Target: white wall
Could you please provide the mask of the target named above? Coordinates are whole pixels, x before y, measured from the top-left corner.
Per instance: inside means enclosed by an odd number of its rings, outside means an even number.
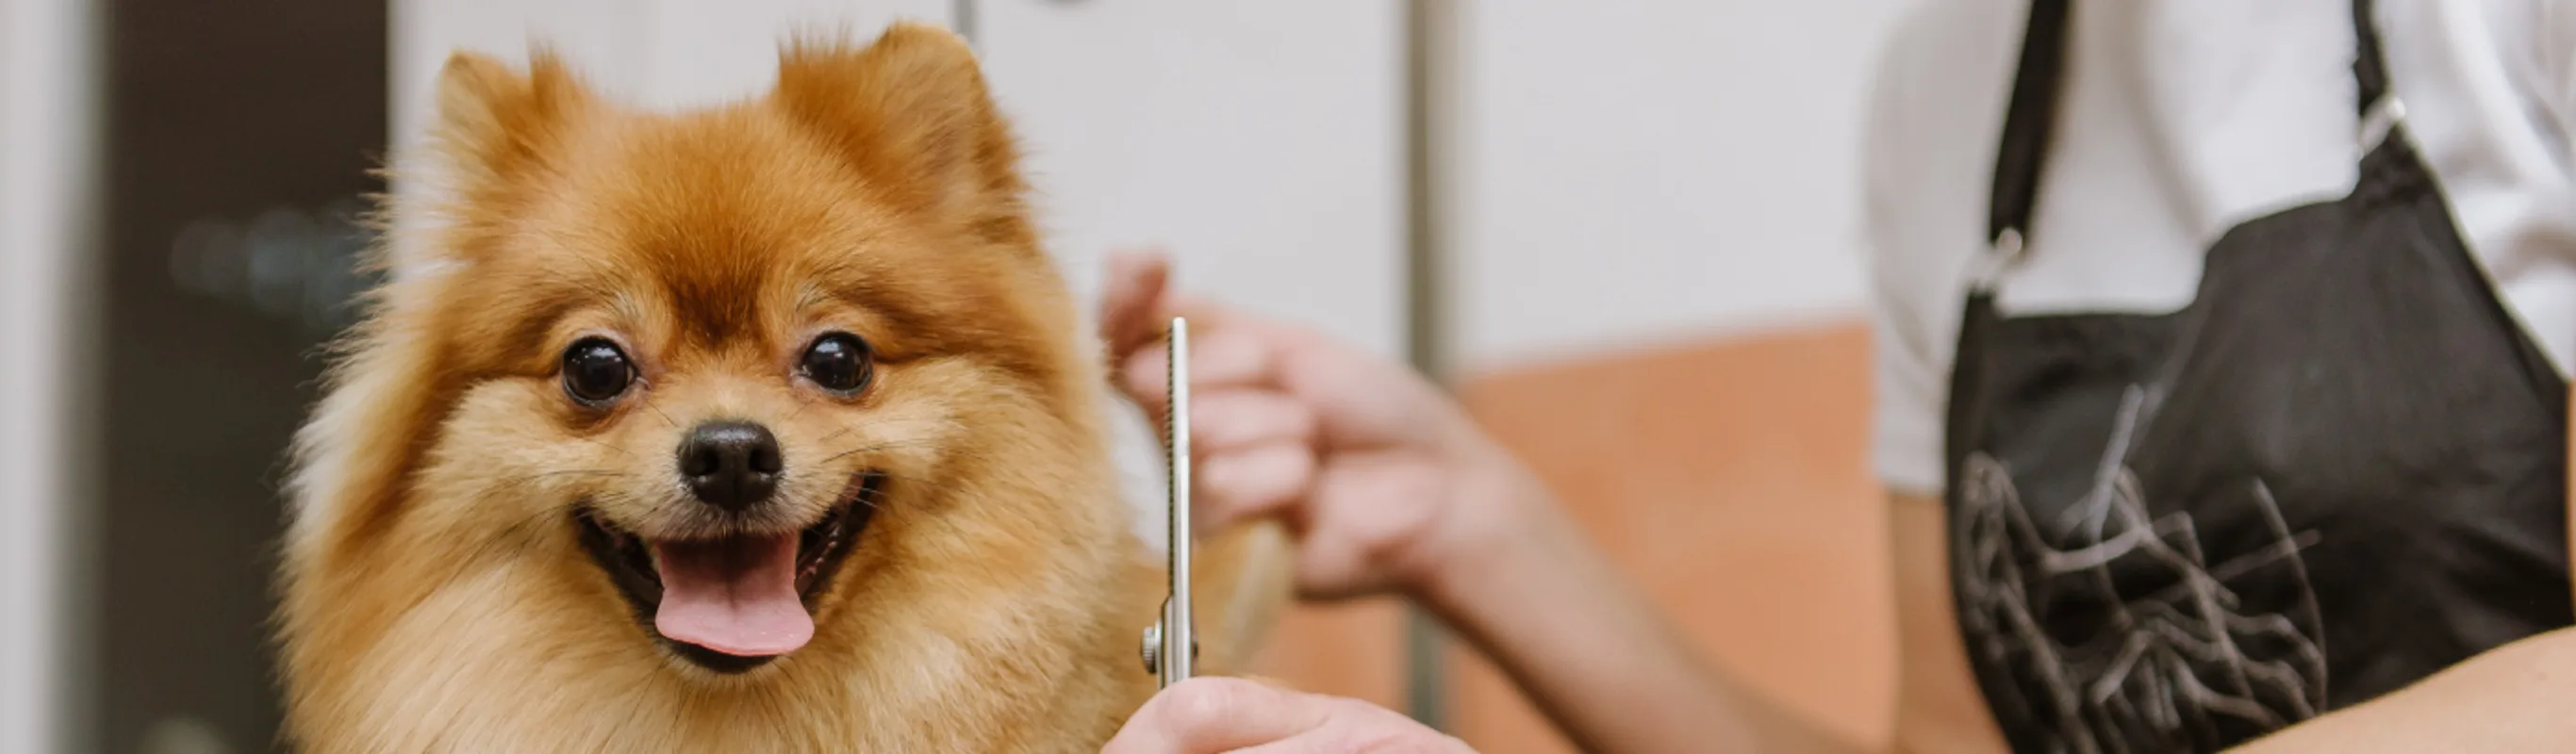
[[[461,47],[523,64],[532,42],[556,48],[594,86],[635,105],[664,108],[697,105],[756,95],[773,82],[779,44],[798,30],[848,30],[861,40],[897,17],[942,24],[949,23],[950,0],[456,0],[390,0],[391,139],[396,146],[416,143],[425,129],[437,73],[449,55]]]
[[[1869,71],[1904,0],[1722,1],[1602,0],[1582,3],[1472,2],[1462,4],[1463,75],[1457,172],[1447,178],[1455,192],[1454,354],[1466,369],[1483,369],[1709,334],[1725,334],[1855,315],[1864,305],[1858,222],[1858,150]]]
[[[72,596],[82,584],[68,564],[77,555],[73,500],[87,434],[70,421],[74,408],[87,400],[75,377],[84,353],[74,326],[90,299],[91,216],[96,130],[95,5],[84,0],[0,0],[0,355],[0,467],[0,752],[41,752],[72,745],[82,726],[72,716],[80,713],[70,682],[76,668]]]
[[[1402,354],[1404,206],[1402,3],[1383,0],[1301,0],[1297,2],[1207,2],[1203,0],[1099,0],[1072,2],[985,1],[980,12],[979,43],[1002,107],[1013,116],[1025,146],[1049,245],[1083,291],[1095,287],[1100,257],[1108,250],[1152,245],[1178,255],[1183,285],[1251,309],[1296,319],[1388,355]]]
[[[1111,251],[1155,246],[1175,255],[1178,285],[1248,309],[1301,322],[1394,358],[1404,348],[1402,4],[1385,0],[1301,0],[1297,2],[1207,2],[1203,0],[1093,0],[1089,2],[985,1],[981,5],[977,39],[997,97],[1024,141],[1039,217],[1050,248],[1085,301],[1096,295],[1102,258]],[[1121,425],[1121,464],[1131,499],[1142,505],[1141,532],[1158,544],[1164,532],[1163,475],[1154,426],[1132,416]]]

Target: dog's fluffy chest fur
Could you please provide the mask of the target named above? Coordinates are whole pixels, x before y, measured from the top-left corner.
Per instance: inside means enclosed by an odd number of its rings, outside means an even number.
[[[1145,692],[1130,664],[1098,652],[1106,625],[1054,642],[1009,636],[1015,618],[1031,633],[1065,622],[1043,616],[957,616],[955,623],[912,625],[847,646],[822,646],[729,684],[691,678],[652,648],[555,615],[578,612],[509,609],[559,598],[518,574],[495,570],[467,578],[407,612],[350,662],[346,679],[315,691],[335,698],[307,701],[332,713],[299,719],[310,742],[369,742],[352,750],[485,752],[904,751],[1094,751]]]

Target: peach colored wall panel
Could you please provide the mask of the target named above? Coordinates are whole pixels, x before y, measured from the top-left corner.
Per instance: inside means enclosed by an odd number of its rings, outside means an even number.
[[[1254,672],[1302,690],[1353,697],[1402,711],[1406,698],[1404,686],[1403,605],[1392,599],[1373,599],[1337,604],[1304,604],[1287,612],[1254,663]]]
[[[1881,493],[1867,465],[1870,388],[1867,328],[1854,324],[1687,345],[1481,375],[1460,389],[1472,412],[1554,488],[1588,532],[1718,664],[1757,690],[1855,740],[1885,741],[1892,720],[1894,632]],[[1454,652],[1455,731],[1487,753],[1571,751],[1493,667],[1463,647]]]

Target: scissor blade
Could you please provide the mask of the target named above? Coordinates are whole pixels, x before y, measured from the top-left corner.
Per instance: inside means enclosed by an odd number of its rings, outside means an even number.
[[[1190,581],[1194,539],[1191,520],[1189,347],[1186,319],[1175,316],[1171,322],[1168,338],[1167,465],[1167,504],[1169,508],[1167,544],[1170,594],[1162,618],[1159,676],[1161,685],[1167,687],[1192,676],[1195,642]]]

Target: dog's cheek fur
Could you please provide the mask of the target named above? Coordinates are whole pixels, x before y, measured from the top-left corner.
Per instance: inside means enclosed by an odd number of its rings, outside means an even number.
[[[970,407],[931,423],[956,427],[961,453],[913,458],[820,611],[828,626],[807,649],[742,679],[705,677],[662,656],[572,542],[551,499],[578,495],[577,482],[519,482],[542,467],[598,462],[524,421],[538,392],[517,383],[487,383],[466,391],[412,485],[400,524],[370,546],[358,566],[381,578],[339,596],[339,606],[392,615],[362,647],[314,664],[341,677],[316,715],[310,701],[297,717],[305,740],[387,745],[392,750],[561,750],[608,744],[616,750],[835,749],[852,743],[869,750],[982,750],[1020,735],[1090,741],[1119,715],[1124,662],[1104,661],[1099,647],[1125,645],[1117,616],[1143,613],[1126,598],[1104,611],[1126,551],[1116,507],[1084,504],[1082,491],[1102,489],[1101,464],[1054,461],[1093,455],[1078,429],[1031,410],[1045,402],[1033,392],[962,362],[923,365],[899,387],[917,386],[913,412],[956,403]],[[797,710],[831,710],[830,718],[779,714]]]

